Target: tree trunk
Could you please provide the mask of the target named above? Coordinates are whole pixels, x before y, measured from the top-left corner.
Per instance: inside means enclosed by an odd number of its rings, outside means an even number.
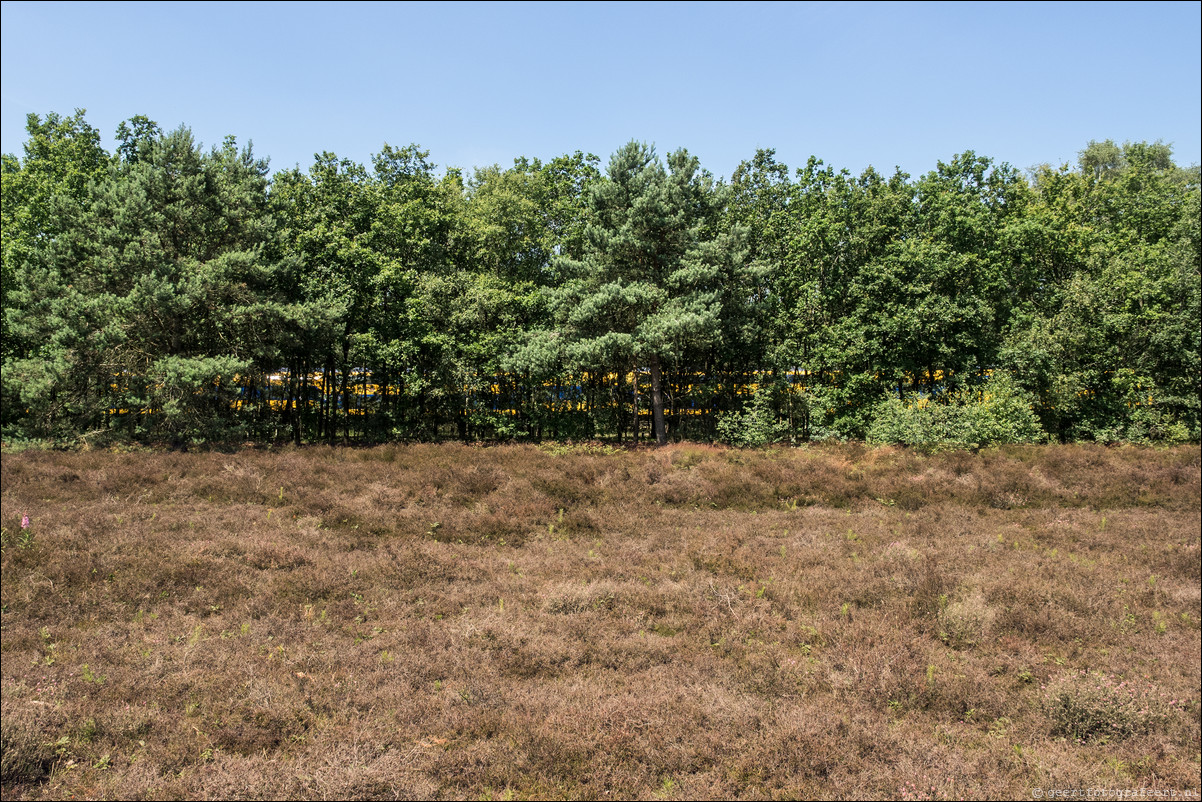
[[[350,439],[351,415],[351,389],[350,380],[351,368],[349,362],[349,341],[344,338],[342,348],[342,356],[340,381],[341,385],[340,392],[344,434],[344,443],[349,443]]]
[[[633,419],[632,423],[633,435],[633,441],[637,446],[640,436],[639,407],[639,388],[638,365],[636,363],[632,370],[633,404]]]
[[[470,394],[464,393],[461,398],[460,409],[458,412],[456,422],[459,438],[461,442],[465,443],[469,442],[468,421],[468,411],[470,404]]]
[[[667,438],[664,411],[664,402],[662,388],[662,374],[658,356],[652,355],[649,361],[651,383],[653,415],[653,422],[657,444],[659,446],[667,445]]]
[[[324,435],[328,445],[333,445],[336,438],[337,412],[336,408],[338,388],[334,370],[334,357],[331,353],[327,358],[323,381],[323,391],[325,398]]]
[[[299,363],[294,362],[288,372],[288,394],[286,399],[291,415],[292,432],[294,444],[299,447],[302,442],[302,412],[306,408],[302,406],[302,400],[305,396],[306,386],[303,376],[302,369]]]

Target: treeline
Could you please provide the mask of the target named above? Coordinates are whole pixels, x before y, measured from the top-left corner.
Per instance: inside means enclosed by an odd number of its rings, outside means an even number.
[[[665,156],[636,141],[619,148],[607,165],[581,151],[547,161],[516,159],[513,166],[439,171],[419,146],[384,147],[367,166],[323,152],[308,169],[275,172],[232,137],[205,151],[185,127],[168,133],[143,116],[121,123],[111,155],[81,112],[29,117],[24,157],[3,156],[3,437],[57,441],[130,439],[149,442],[561,438],[722,440],[742,444],[849,437],[924,445],[1053,440],[1198,441],[1201,316],[1199,169],[1178,167],[1163,144],[1089,142],[1075,167],[1042,167],[1029,175],[968,151],[920,177],[839,171],[814,158],[794,171],[760,150],[726,181],[716,180],[684,149]]]

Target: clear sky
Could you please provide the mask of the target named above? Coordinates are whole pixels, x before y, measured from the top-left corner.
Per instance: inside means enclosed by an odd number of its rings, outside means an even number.
[[[1201,162],[1202,3],[1179,3],[385,3],[2,3],[0,120],[3,152],[22,155],[26,114],[84,109],[110,151],[118,122],[142,113],[169,129],[186,123],[207,146],[232,133],[279,169],[312,164],[313,153],[326,150],[366,163],[383,143],[423,145],[439,166],[509,165],[518,155],[545,159],[580,149],[607,158],[631,138],[654,143],[661,154],[686,146],[714,174],[725,177],[762,147],[776,148],[778,159],[797,168],[811,155],[857,173],[867,166],[921,174],[967,149],[1022,168],[1073,161],[1090,139],[1171,142],[1178,164]]]

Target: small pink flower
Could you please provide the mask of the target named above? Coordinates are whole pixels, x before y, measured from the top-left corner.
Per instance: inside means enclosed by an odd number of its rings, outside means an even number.
[[[22,518],[21,523],[21,529],[28,529],[30,525],[30,521],[29,517],[27,513],[25,513]]]

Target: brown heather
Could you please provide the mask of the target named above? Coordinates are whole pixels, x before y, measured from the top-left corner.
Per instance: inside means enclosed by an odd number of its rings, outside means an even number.
[[[933,455],[849,446],[756,452],[692,445],[611,453],[599,447],[417,445],[356,449],[249,450],[235,454],[23,452],[3,456],[3,798],[1031,798],[1032,789],[1200,789],[1200,450],[1058,446]],[[1048,710],[1093,717],[1091,706],[1128,711],[1140,727],[1075,740]],[[1110,704],[1108,687],[1138,682],[1138,694]],[[1091,693],[1055,706],[1048,696],[1080,687]],[[1129,701],[1155,698],[1160,707],[1144,716]]]

